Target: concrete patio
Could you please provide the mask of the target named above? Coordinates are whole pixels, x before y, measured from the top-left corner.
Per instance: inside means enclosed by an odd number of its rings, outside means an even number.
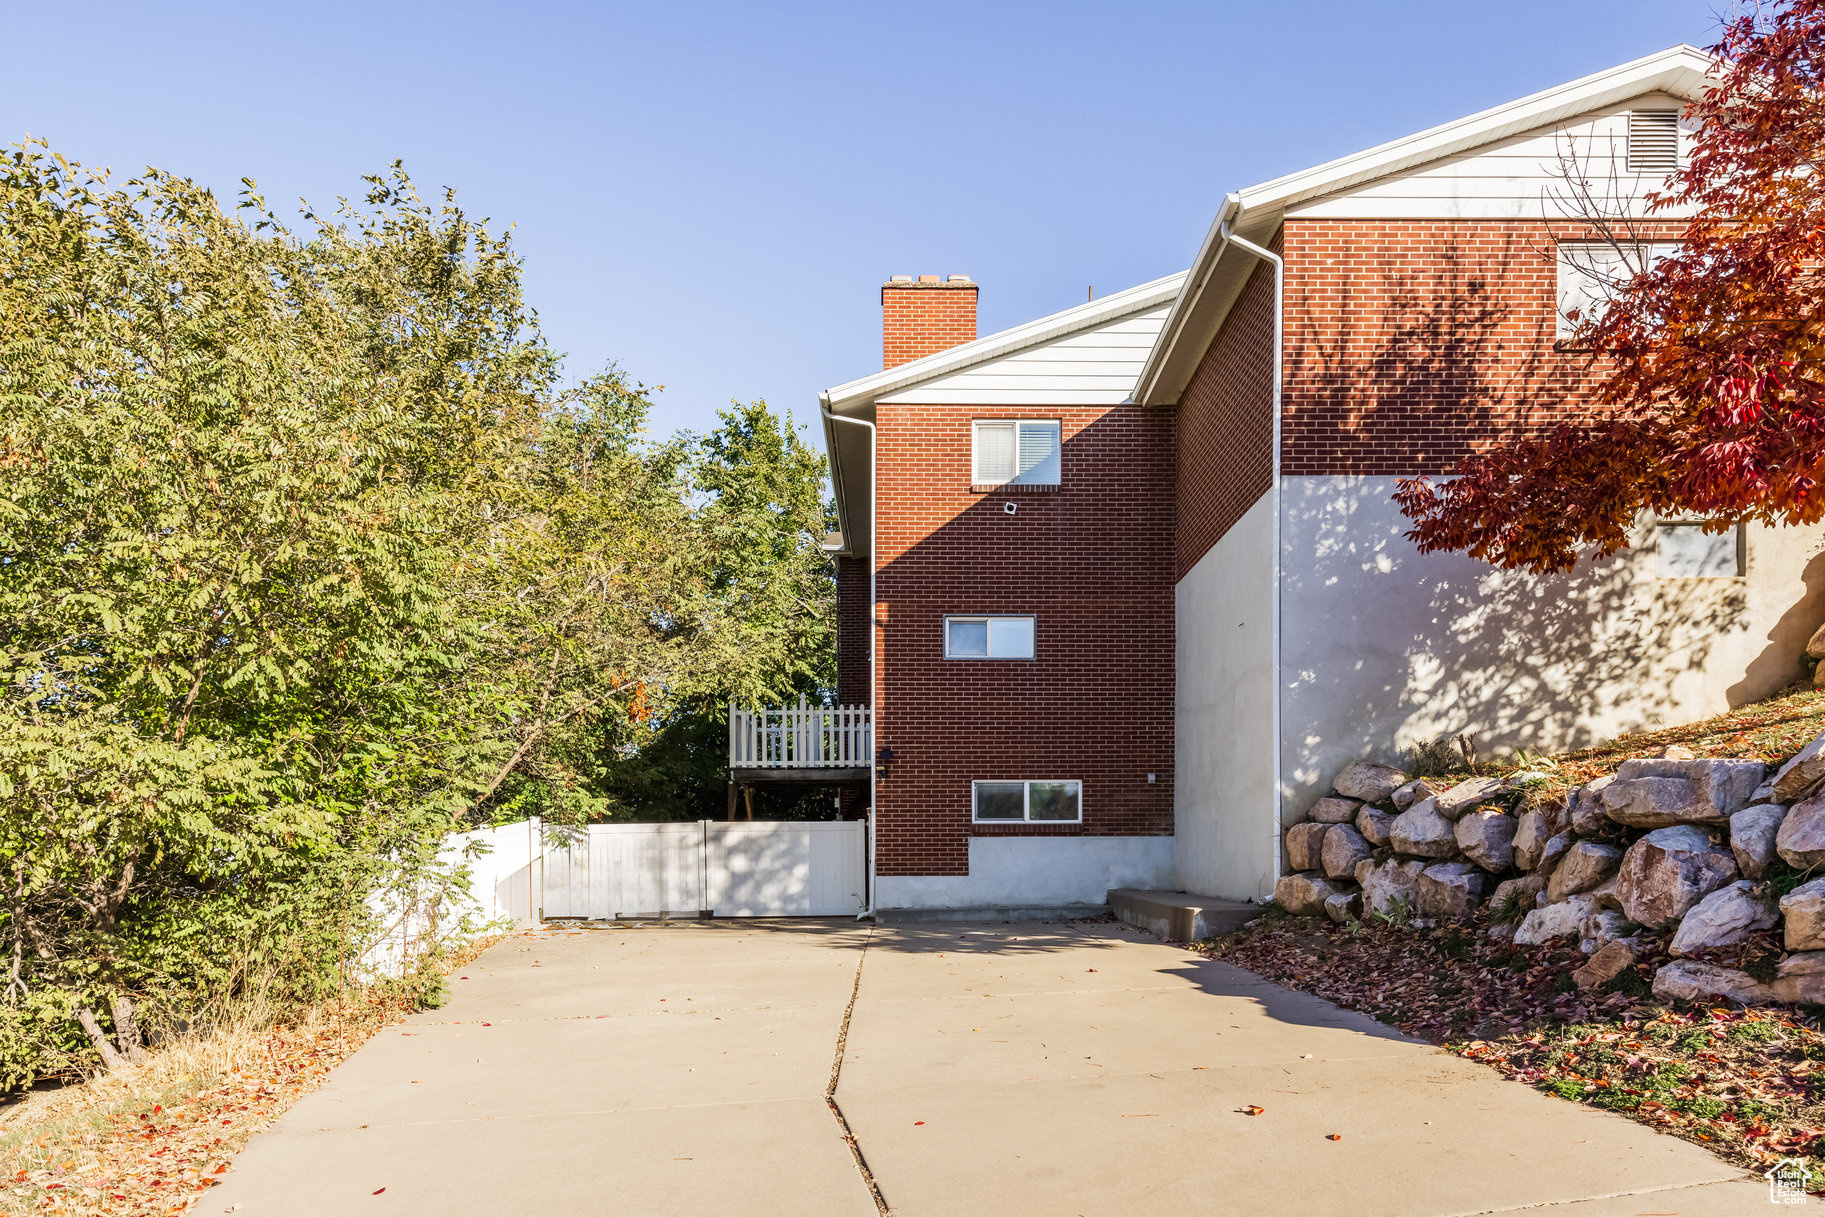
[[[928,1217],[1272,1213],[1277,1217],[1477,1214],[1527,1209],[1585,1217],[1718,1217],[1762,1210],[1768,1189],[1697,1147],[1608,1114],[1549,1098],[1347,1012],[1110,922],[869,927],[847,922],[724,922],[551,931],[506,939],[453,979],[450,1003],[383,1032],[239,1157],[234,1173],[195,1210],[272,1217],[371,1212],[450,1217],[513,1214],[764,1214]],[[825,1102],[842,1043],[834,1106]]]

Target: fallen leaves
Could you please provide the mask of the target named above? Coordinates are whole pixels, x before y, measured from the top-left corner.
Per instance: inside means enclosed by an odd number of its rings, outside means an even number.
[[[188,1212],[201,1196],[224,1182],[233,1158],[251,1135],[270,1124],[383,1027],[411,1012],[379,994],[317,1017],[255,1034],[217,1076],[186,1076],[176,1094],[163,1082],[154,1093],[104,1102],[79,1088],[67,1092],[71,1100],[36,1127],[23,1128],[0,1139],[0,1151],[25,1168],[11,1170],[0,1188],[0,1212],[58,1217],[171,1217]],[[480,941],[464,953],[470,958],[488,943]],[[221,1210],[230,1214],[241,1209],[239,1201]],[[150,1078],[158,1069],[149,1065],[144,1076]]]
[[[1665,956],[1663,942],[1647,937],[1640,962],[1607,990],[1575,991],[1563,981],[1585,957],[1570,947],[1519,948],[1486,935],[1484,923],[1424,930],[1374,924],[1347,928],[1321,920],[1269,917],[1233,935],[1196,945],[1203,953],[1357,1011],[1554,1095],[1609,1110],[1701,1144],[1730,1161],[1761,1170],[1786,1157],[1825,1156],[1825,1035],[1813,1020],[1783,1010],[1669,1009],[1651,996],[1647,982]]]

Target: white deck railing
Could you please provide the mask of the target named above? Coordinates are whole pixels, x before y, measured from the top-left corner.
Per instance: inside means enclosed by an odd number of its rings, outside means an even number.
[[[802,699],[794,706],[748,710],[729,706],[730,767],[734,768],[865,768],[872,763],[871,715],[868,706],[833,706],[813,705]]]

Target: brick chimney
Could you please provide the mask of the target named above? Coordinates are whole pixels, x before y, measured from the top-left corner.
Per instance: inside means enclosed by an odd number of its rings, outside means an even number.
[[[944,279],[937,275],[921,276],[894,276],[881,288],[885,368],[891,368],[973,340],[977,337],[977,285],[964,275],[951,275]]]

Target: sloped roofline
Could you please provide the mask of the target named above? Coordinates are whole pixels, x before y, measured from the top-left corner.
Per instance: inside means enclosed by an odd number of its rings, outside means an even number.
[[[1697,47],[1682,44],[1479,113],[1226,195],[1136,383],[1135,402],[1145,405],[1172,404],[1219,328],[1236,292],[1207,293],[1228,245],[1224,234],[1231,231],[1260,243],[1270,239],[1288,208],[1396,173],[1402,172],[1654,91],[1693,100],[1702,94],[1714,61]]]
[[[1179,272],[948,349],[823,391],[819,400],[837,413],[847,413],[882,396],[908,389],[928,380],[938,378],[1134,314],[1146,311],[1176,298],[1186,272]]]
[[[866,447],[859,427],[833,425],[827,414],[872,420],[872,409],[877,398],[1158,307],[1177,298],[1186,272],[1179,272],[972,341],[823,391],[819,401],[842,542],[826,547],[841,555],[863,554],[872,493]]]

